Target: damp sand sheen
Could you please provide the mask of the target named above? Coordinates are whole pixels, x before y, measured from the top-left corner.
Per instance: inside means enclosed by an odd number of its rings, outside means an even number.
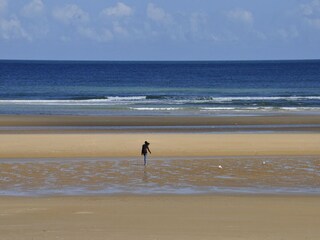
[[[0,188],[0,239],[167,239],[319,239],[320,209],[320,134],[317,128],[318,117],[252,118],[248,117],[226,118],[139,118],[133,119],[100,117],[61,117],[5,116],[0,118],[1,127],[0,166],[1,177]],[[192,127],[224,124],[235,121],[241,126],[224,132],[205,129],[201,131]],[[151,142],[148,166],[144,168],[140,148],[145,140]],[[273,131],[240,128],[247,123],[251,125],[278,125]],[[163,128],[152,128],[163,125],[172,126],[188,125],[187,129]],[[120,126],[116,130],[106,128],[102,130],[89,127],[95,126]],[[138,129],[130,126],[145,125],[152,121],[151,129]],[[292,124],[289,132],[284,123]],[[313,124],[310,131],[305,124]],[[66,130],[63,126],[75,126]]]

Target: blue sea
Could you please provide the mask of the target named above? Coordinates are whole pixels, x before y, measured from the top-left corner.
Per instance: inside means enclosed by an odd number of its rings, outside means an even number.
[[[174,62],[151,62],[75,61],[2,61],[0,63],[0,114],[93,115],[202,115],[206,116],[225,115],[255,115],[297,113],[304,113],[320,114],[320,60],[282,61],[222,61]]]

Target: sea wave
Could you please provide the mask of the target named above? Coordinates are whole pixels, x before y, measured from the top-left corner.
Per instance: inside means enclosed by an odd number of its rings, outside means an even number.
[[[152,101],[160,101],[193,102],[198,103],[215,102],[222,102],[245,101],[292,101],[315,100],[320,100],[320,96],[227,96],[223,97],[201,96],[182,96],[174,95],[170,96],[156,95],[147,95],[145,96],[110,96],[88,97],[77,97],[69,99],[0,99],[0,103],[34,103],[38,104],[43,103],[68,103],[97,102],[119,102]]]
[[[184,108],[168,107],[132,107],[129,109],[133,110],[144,111],[168,111],[181,110]]]
[[[254,112],[265,111],[274,112],[281,111],[285,111],[283,112],[289,111],[287,112],[293,111],[300,112],[311,111],[315,111],[319,112],[320,111],[320,107],[200,107],[200,111],[213,111],[211,112],[218,111],[237,111],[241,112],[241,111],[245,112],[256,111]]]
[[[95,104],[112,103],[131,102],[138,101],[142,101],[146,99],[146,96],[131,96],[121,97],[115,96],[113,97],[89,98],[85,98],[81,99],[78,98],[74,99],[38,99],[23,99],[25,100],[20,99],[0,100],[0,104],[34,104],[38,105],[55,104],[63,104],[61,105],[68,104]]]
[[[281,96],[270,96],[266,97],[256,96],[243,96],[241,97],[198,97],[187,99],[177,99],[178,102],[182,102],[189,101],[195,103],[220,103],[241,102],[263,102],[282,101],[290,102],[301,101],[316,100],[320,100],[320,96],[285,96],[287,97]]]
[[[142,111],[190,111],[211,112],[280,112],[302,112],[309,111],[320,112],[320,107],[132,107],[128,108],[131,110]]]
[[[224,97],[212,98],[212,100],[221,101],[221,102],[236,101],[280,101],[293,101],[312,100],[320,100],[320,96],[271,96],[267,97]]]
[[[115,97],[106,97],[106,100],[113,101],[132,101],[143,100],[147,99],[147,96],[127,96],[123,97],[117,96],[113,96]]]
[[[248,96],[234,97],[230,96],[220,97],[194,96],[160,96],[154,95],[150,96],[146,95],[136,96],[101,96],[97,98],[85,98],[87,97],[70,99],[0,99],[0,105],[8,105],[12,104],[21,105],[86,105],[131,105],[139,104],[141,105],[148,104],[157,105],[156,107],[163,105],[170,106],[178,105],[180,106],[188,105],[208,107],[214,107],[212,108],[221,107],[227,108],[234,107],[238,107],[246,105],[252,107],[273,107],[277,106],[282,107],[298,107],[299,104],[302,107],[315,107],[320,106],[320,96],[268,96],[264,97],[258,96]],[[144,107],[143,105],[138,107]]]

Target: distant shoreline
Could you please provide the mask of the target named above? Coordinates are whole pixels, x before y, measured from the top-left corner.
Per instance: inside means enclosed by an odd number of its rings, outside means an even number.
[[[228,125],[271,125],[284,124],[289,126],[299,124],[320,124],[320,115],[295,115],[291,115],[245,116],[145,116],[141,115],[135,116],[123,116],[119,115],[107,116],[92,116],[60,115],[0,115],[0,126],[204,126],[215,125],[219,126]]]

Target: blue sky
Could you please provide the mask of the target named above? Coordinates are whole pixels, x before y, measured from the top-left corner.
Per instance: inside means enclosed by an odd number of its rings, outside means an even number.
[[[34,59],[63,60],[238,60],[291,59],[320,59],[320,0],[272,0],[264,1],[242,0],[160,0],[141,0],[137,1],[129,0],[119,1],[103,0],[0,0],[0,59]]]

